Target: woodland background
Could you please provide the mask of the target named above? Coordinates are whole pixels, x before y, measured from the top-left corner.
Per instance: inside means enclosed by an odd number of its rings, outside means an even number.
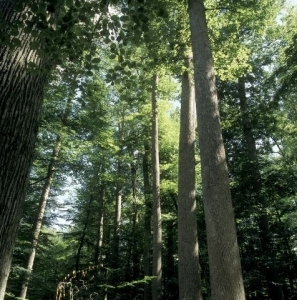
[[[27,272],[28,260],[33,250],[36,254],[26,297],[31,300],[45,299],[63,299],[150,299],[151,264],[153,252],[151,221],[152,209],[152,164],[151,149],[152,91],[156,90],[158,101],[160,180],[160,194],[162,214],[162,299],[178,299],[178,236],[177,223],[178,201],[178,171],[181,81],[183,72],[193,75],[192,67],[184,66],[184,58],[190,46],[190,32],[186,3],[173,0],[151,1],[81,1],[65,0],[59,8],[60,20],[55,20],[57,1],[51,0],[46,3],[36,1],[30,6],[34,16],[43,20],[42,12],[50,13],[49,23],[57,23],[63,35],[57,38],[50,26],[37,28],[28,22],[25,30],[34,35],[34,30],[43,32],[42,40],[45,46],[41,51],[55,61],[45,93],[37,140],[24,209],[18,233],[5,299],[15,299],[20,296],[22,286],[28,279]],[[297,64],[297,6],[287,4],[280,0],[244,1],[228,1],[206,0],[205,5],[210,39],[213,53],[222,129],[227,158],[229,177],[240,251],[245,289],[247,299],[279,299],[272,296],[266,272],[274,271],[285,299],[297,299],[297,197],[297,106],[296,102]],[[202,295],[204,299],[210,299],[210,288],[205,225],[202,194],[199,143],[197,138],[195,158],[197,218]],[[10,28],[9,39],[1,41],[14,48],[19,46],[17,25]],[[158,75],[158,85],[152,88],[152,77]],[[32,41],[31,48],[38,50],[39,44]],[[31,73],[36,69],[33,63]],[[263,227],[267,235],[263,237]]]

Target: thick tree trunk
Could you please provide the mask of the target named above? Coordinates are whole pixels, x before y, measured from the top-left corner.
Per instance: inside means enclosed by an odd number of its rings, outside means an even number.
[[[215,77],[211,50],[208,35],[204,4],[202,0],[188,0],[191,34],[191,38],[193,50],[195,87],[200,151],[201,159],[203,194],[204,208],[205,214],[210,271],[211,297],[212,300],[241,300],[245,299],[240,258],[229,184],[228,173],[220,123],[217,94],[215,82]]]
[[[158,79],[157,75],[154,75],[152,85],[152,152],[153,188],[153,264],[152,275],[155,277],[152,281],[152,299],[157,300],[162,299],[162,231],[161,216],[160,193],[160,181],[159,158],[158,128],[158,112],[157,93]]]
[[[202,299],[200,274],[199,269],[199,253],[198,248],[197,225],[195,190],[195,110],[194,87],[189,74],[190,63],[191,57],[186,57],[185,62],[186,70],[182,76],[181,112],[179,147],[179,161],[178,184],[178,256],[179,292],[179,300],[187,299],[198,300]]]
[[[4,298],[7,280],[10,268],[12,254],[17,231],[19,225],[28,182],[28,177],[36,138],[46,76],[41,72],[32,74],[26,69],[26,65],[30,62],[36,64],[38,69],[42,64],[35,51],[30,50],[31,35],[24,33],[20,28],[20,33],[18,37],[21,42],[21,47],[16,47],[12,50],[6,46],[0,45],[0,136],[1,140],[0,145],[0,218],[1,222],[0,227],[0,300]],[[22,19],[26,12],[16,13],[13,6],[12,1],[4,0],[0,0],[0,9],[1,13],[0,20],[5,22],[12,23]]]
[[[146,141],[144,145],[143,164],[142,166],[143,170],[143,183],[144,189],[145,205],[144,228],[144,239],[143,260],[143,264],[144,276],[151,276],[151,257],[150,253],[151,249],[151,221],[152,207],[151,188],[149,180],[149,158],[148,160],[150,150],[149,146]],[[151,300],[151,288],[150,284],[146,284],[144,288],[144,300]]]
[[[254,192],[257,196],[257,208],[260,208],[259,214],[260,214],[258,222],[262,250],[265,266],[265,273],[268,284],[268,290],[271,300],[283,300],[284,298],[282,287],[279,279],[277,270],[274,263],[275,257],[274,249],[271,237],[271,233],[269,227],[269,218],[266,211],[267,207],[266,199],[262,191],[263,189],[261,175],[259,167],[255,140],[253,135],[251,122],[249,117],[245,85],[245,78],[243,76],[238,79],[238,90],[244,137],[246,141],[250,165],[250,169],[253,172],[254,182],[253,186]]]

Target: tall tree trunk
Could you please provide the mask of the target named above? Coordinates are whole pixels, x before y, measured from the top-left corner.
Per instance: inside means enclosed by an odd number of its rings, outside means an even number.
[[[52,153],[52,157],[50,163],[48,167],[47,174],[46,178],[39,201],[38,214],[34,225],[33,226],[33,238],[31,246],[31,249],[27,264],[26,273],[22,285],[20,294],[20,298],[26,298],[27,291],[30,278],[33,268],[39,237],[41,230],[43,219],[44,214],[51,186],[56,168],[56,166],[58,159],[61,146],[61,140],[59,135],[57,137]]]
[[[143,183],[144,189],[145,205],[144,228],[144,241],[143,258],[143,262],[144,276],[151,276],[151,257],[150,253],[151,249],[151,221],[152,207],[151,188],[149,180],[149,152],[150,150],[149,145],[146,141],[144,144],[144,150],[142,166],[143,170]],[[150,284],[146,284],[144,288],[144,300],[151,300],[151,288]]]
[[[89,200],[87,206],[86,219],[85,217],[84,227],[80,238],[76,255],[76,273],[78,273],[80,266],[81,252],[83,247],[86,235],[88,226],[89,224],[89,220],[92,209],[91,206],[93,201],[93,197],[94,197],[91,193],[89,196]]]
[[[20,294],[20,298],[26,298],[27,291],[30,278],[33,268],[39,237],[40,234],[45,210],[51,187],[52,183],[56,170],[56,166],[59,158],[61,146],[62,141],[60,135],[57,135],[55,143],[53,147],[51,159],[48,167],[46,179],[44,183],[41,195],[39,200],[39,204],[36,221],[33,227],[33,237],[31,245],[32,246],[28,260],[27,264],[26,273],[22,285]],[[61,120],[63,125],[65,126],[70,113],[73,97],[68,97],[63,115]],[[75,80],[77,77],[75,75]]]
[[[253,189],[257,197],[257,208],[260,208],[260,214],[258,222],[262,250],[265,266],[265,273],[268,284],[268,290],[271,300],[280,300],[284,299],[282,288],[274,261],[275,261],[275,256],[273,244],[269,227],[269,218],[266,211],[267,207],[265,196],[262,191],[263,187],[259,166],[255,140],[253,135],[251,122],[249,117],[246,93],[245,84],[245,77],[243,76],[238,79],[238,90],[244,137],[246,141],[250,165],[250,170],[252,170],[254,180]]]
[[[123,146],[125,126],[125,106],[121,106],[120,119],[118,126],[118,137],[119,149],[117,159],[117,173],[116,184],[115,199],[116,197],[115,208],[114,221],[113,234],[112,247],[111,264],[112,268],[119,268],[119,251],[120,237],[121,215],[122,203],[123,181]],[[112,281],[117,280],[115,275]]]
[[[162,299],[162,231],[161,216],[160,193],[160,180],[159,157],[158,128],[158,112],[157,93],[158,79],[157,75],[154,75],[152,85],[152,155],[153,191],[153,264],[152,275],[155,277],[152,281],[152,299],[157,300]]]
[[[181,300],[187,299],[198,300],[202,300],[201,283],[199,267],[199,256],[197,230],[197,217],[195,191],[195,110],[194,87],[189,74],[190,62],[191,58],[188,56],[185,60],[185,64],[186,70],[182,76],[181,112],[179,147],[179,161],[178,184],[178,252],[179,298]]]
[[[121,217],[122,197],[122,183],[118,181],[116,189],[116,196],[115,211],[114,220],[113,241],[113,245],[112,250],[113,252],[112,257],[113,257],[112,261],[112,265],[115,269],[119,267],[118,263],[119,253],[119,245],[120,235]],[[119,179],[121,175],[121,173],[120,169],[118,169]],[[122,168],[121,167],[119,163],[118,168]]]
[[[208,35],[204,4],[202,0],[188,0],[191,34],[191,38],[193,50],[195,87],[198,125],[198,130],[200,150],[202,175],[203,196],[206,225],[209,260],[211,291],[211,300],[244,300],[245,296],[237,237],[229,183],[227,166],[223,141],[220,123],[218,103],[212,56]]]
[[[18,37],[21,42],[21,46],[12,48],[4,45],[0,45],[0,133],[1,140],[0,145],[0,259],[0,300],[4,298],[14,244],[20,220],[28,182],[29,171],[32,161],[33,152],[36,138],[44,88],[46,81],[46,77],[44,72],[30,73],[26,67],[30,63],[36,64],[37,68],[41,67],[43,62],[34,51],[30,49],[30,44],[33,39],[29,34],[25,34],[20,28],[20,33]],[[15,12],[13,1],[5,0],[0,0],[0,9],[1,13],[0,20],[8,23],[24,22],[23,17],[26,19],[26,11],[19,13]],[[5,29],[1,28],[3,33]]]
[[[97,238],[95,248],[95,261],[94,259],[95,265],[98,265],[102,260],[101,254],[102,250],[103,241],[103,237],[104,229],[103,231],[104,219],[104,202],[105,188],[104,184],[101,184],[99,188],[98,203],[98,222],[97,227],[98,225],[97,234]]]

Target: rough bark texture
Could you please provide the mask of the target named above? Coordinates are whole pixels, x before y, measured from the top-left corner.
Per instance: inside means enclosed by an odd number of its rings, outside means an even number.
[[[38,124],[43,96],[43,91],[46,80],[44,73],[33,74],[26,70],[27,63],[32,62],[39,66],[43,64],[34,51],[30,50],[31,37],[20,30],[19,38],[21,42],[22,46],[16,47],[12,50],[5,46],[0,45],[0,151],[0,218],[1,222],[0,227],[0,299],[3,300],[10,267],[12,254],[17,231],[21,216],[28,180],[29,169],[30,169],[35,142],[37,134]],[[8,23],[12,23],[21,18],[23,13],[16,13],[11,2],[7,0],[0,0],[1,19]]]
[[[192,48],[193,46],[194,71],[199,141],[201,159],[203,194],[204,208],[205,214],[210,272],[211,296],[211,300],[241,300],[245,299],[240,258],[229,184],[225,152],[222,136],[220,122],[216,87],[212,56],[208,36],[204,5],[202,0],[188,0],[190,21]]]
[[[157,75],[154,75],[152,85],[152,162],[153,178],[152,182],[153,188],[153,264],[152,275],[156,277],[152,281],[152,299],[157,300],[162,299],[162,231],[161,216],[160,193],[160,181],[159,158],[158,128],[158,114],[157,93],[158,79]]]
[[[194,87],[188,71],[190,64],[190,57],[185,58],[185,66],[187,69],[182,76],[181,112],[179,147],[179,161],[178,184],[178,252],[179,298],[181,300],[202,300],[200,273],[199,272],[199,253],[198,248],[197,225],[195,190],[195,110]]]
[[[268,285],[268,291],[271,300],[283,300],[284,297],[282,289],[282,285],[279,279],[278,273],[274,263],[275,259],[275,255],[271,234],[269,227],[269,218],[266,211],[267,207],[267,204],[265,196],[262,191],[263,191],[262,180],[258,162],[258,158],[255,139],[253,134],[251,121],[249,117],[247,100],[245,86],[245,79],[243,75],[238,81],[238,90],[244,137],[246,141],[250,166],[250,170],[253,170],[253,175],[254,181],[253,186],[253,190],[257,197],[257,206],[259,215],[258,222],[262,250],[265,266],[265,273]]]

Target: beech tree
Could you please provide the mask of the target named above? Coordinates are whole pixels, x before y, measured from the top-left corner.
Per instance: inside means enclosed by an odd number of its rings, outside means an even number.
[[[6,44],[2,42],[0,46],[1,68],[0,84],[1,88],[0,95],[1,102],[0,109],[0,133],[1,137],[0,154],[0,219],[1,219],[0,230],[0,299],[3,299],[10,267],[13,248],[22,212],[23,205],[28,184],[29,174],[38,127],[40,113],[43,96],[43,92],[46,81],[47,73],[41,70],[45,64],[45,60],[37,54],[36,50],[31,49],[30,45],[32,42],[39,43],[30,33],[23,32],[21,28],[18,34],[10,41],[15,44],[11,47],[11,42]],[[0,1],[1,23],[5,25],[1,30],[1,36],[9,38],[9,27],[14,23],[21,23],[28,18],[30,10],[27,6],[22,12],[17,12],[14,2],[3,0]],[[30,65],[36,66],[36,73],[28,69]]]
[[[207,26],[203,1],[188,0],[192,45],[193,49],[195,86],[197,113],[199,144],[201,160],[203,194],[204,210],[205,214],[209,260],[211,286],[212,300],[230,299],[235,300],[244,300],[245,296],[237,237],[229,183],[225,152],[220,123],[219,112],[212,55],[207,30]]]
[[[195,99],[193,82],[191,74],[191,58],[189,54],[185,59],[185,70],[182,76],[181,110],[180,131],[179,154],[178,198],[178,243],[179,269],[179,300],[189,299],[202,300],[201,283],[199,265],[199,253],[197,229],[197,216],[195,190],[195,142],[196,138],[195,117]]]

